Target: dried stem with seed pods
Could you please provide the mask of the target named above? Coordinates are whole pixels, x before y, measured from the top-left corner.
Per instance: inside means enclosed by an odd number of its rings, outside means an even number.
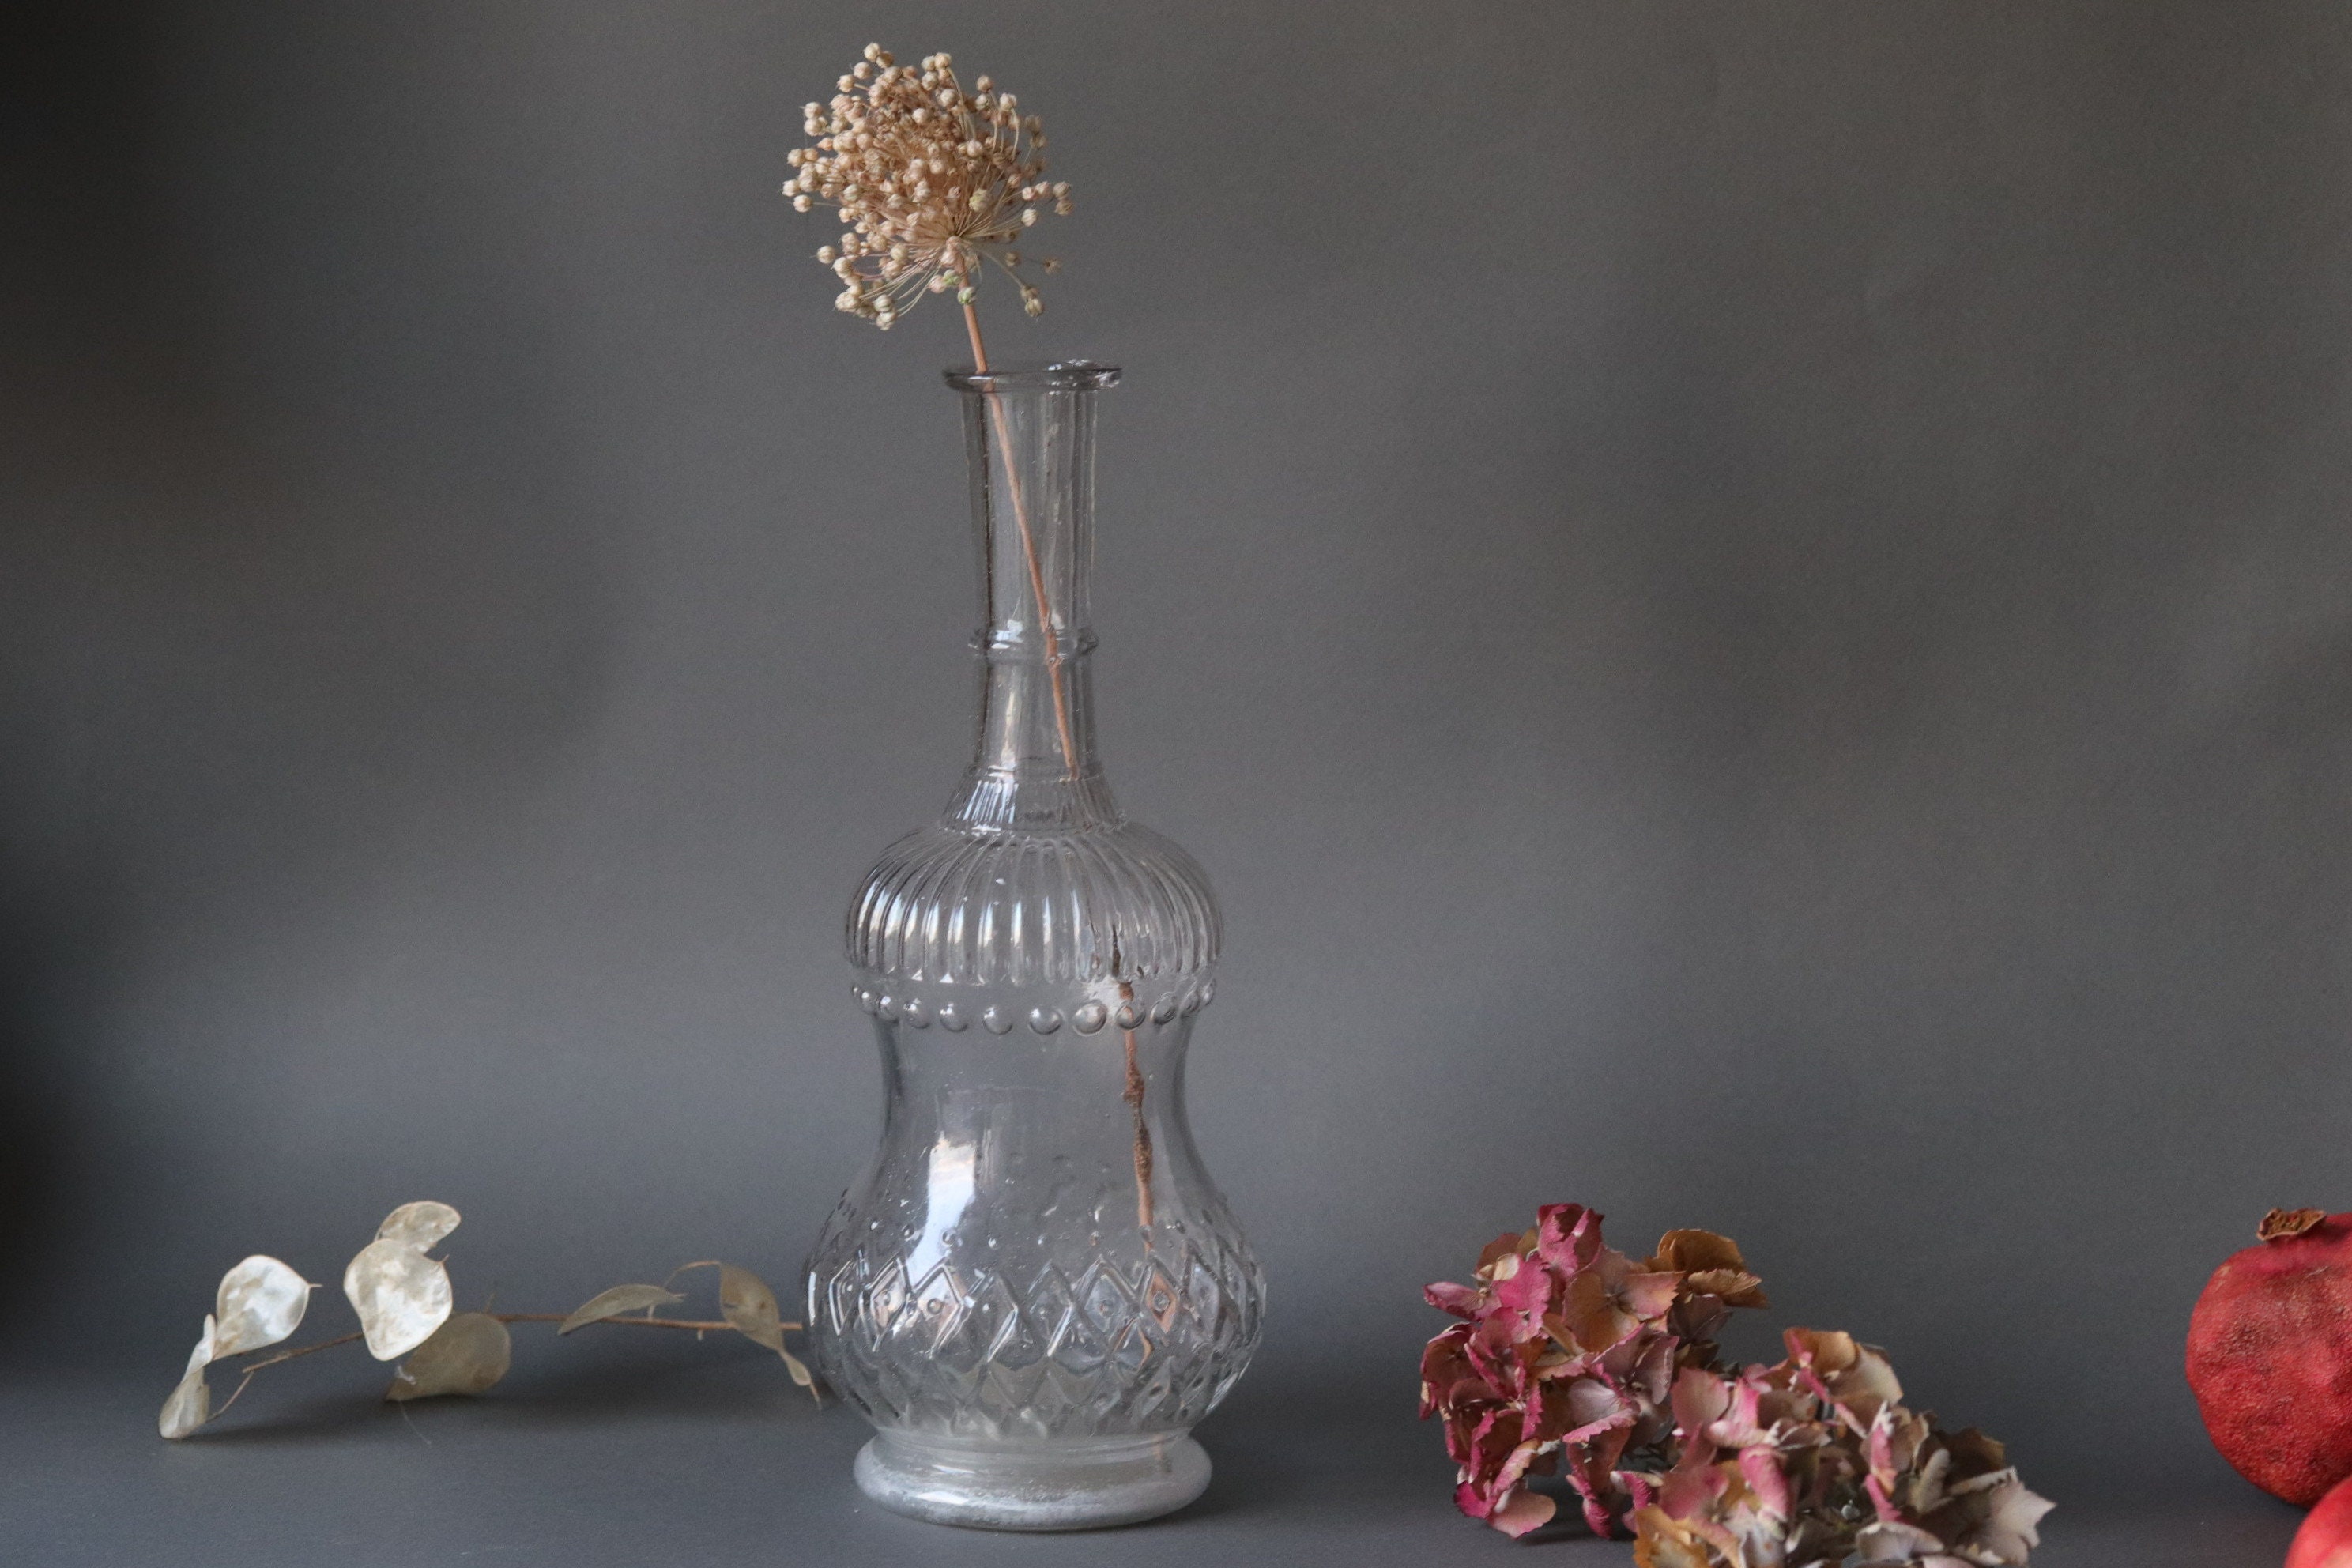
[[[261,1370],[361,1341],[378,1361],[400,1363],[385,1398],[398,1402],[436,1395],[482,1394],[506,1375],[512,1349],[507,1325],[520,1322],[556,1322],[561,1336],[597,1322],[741,1335],[781,1357],[793,1381],[814,1394],[814,1376],[784,1346],[782,1335],[803,1325],[782,1320],[774,1293],[758,1276],[733,1265],[708,1259],[681,1266],[670,1277],[706,1268],[718,1270],[718,1319],[656,1317],[656,1309],[686,1300],[665,1285],[625,1284],[602,1292],[571,1313],[454,1312],[454,1293],[445,1260],[429,1255],[461,1222],[455,1208],[425,1200],[396,1208],[345,1269],[341,1287],[361,1325],[359,1331],[247,1361],[229,1398],[214,1406],[205,1375],[210,1365],[234,1356],[253,1356],[292,1337],[318,1289],[283,1261],[263,1254],[247,1258],[224,1275],[199,1341],[158,1419],[164,1438],[185,1439],[236,1402]]]

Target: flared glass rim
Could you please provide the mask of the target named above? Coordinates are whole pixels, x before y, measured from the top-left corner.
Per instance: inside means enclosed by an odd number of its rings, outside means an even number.
[[[947,384],[954,391],[969,393],[1100,391],[1117,386],[1122,374],[1118,367],[1082,360],[1045,363],[1019,363],[997,365],[983,373],[969,366],[952,366],[942,372]]]

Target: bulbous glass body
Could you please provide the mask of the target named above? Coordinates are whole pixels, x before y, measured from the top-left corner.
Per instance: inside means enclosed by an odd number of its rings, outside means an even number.
[[[1185,1117],[1183,1062],[1197,1014],[1212,1000],[1221,921],[1204,874],[1185,852],[1120,813],[1093,751],[1087,594],[1092,544],[1092,409],[1117,371],[1081,364],[949,376],[962,395],[983,594],[979,737],[975,759],[941,820],[905,837],[881,856],[851,906],[846,935],[858,1004],[872,1016],[884,1062],[885,1128],[877,1156],[829,1219],[807,1268],[807,1321],[822,1376],[878,1428],[856,1464],[860,1486],[887,1507],[950,1523],[1056,1530],[1128,1522],[1182,1506],[1206,1484],[1209,1461],[1187,1434],[1240,1377],[1258,1338],[1264,1286],[1244,1238],[1199,1159]]]

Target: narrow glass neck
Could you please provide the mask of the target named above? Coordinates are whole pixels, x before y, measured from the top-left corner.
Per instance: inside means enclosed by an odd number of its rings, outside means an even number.
[[[967,462],[981,573],[982,624],[973,640],[981,660],[981,695],[974,760],[947,815],[950,821],[975,827],[1075,830],[1118,821],[1118,813],[1094,750],[1089,619],[1093,537],[1093,420],[1095,395],[1116,381],[1117,372],[1093,366],[1056,366],[986,374],[950,373],[950,382],[963,395]]]

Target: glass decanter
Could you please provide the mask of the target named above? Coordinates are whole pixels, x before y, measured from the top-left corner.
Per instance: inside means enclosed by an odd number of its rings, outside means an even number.
[[[1239,1379],[1258,1340],[1264,1285],[1242,1233],[1201,1163],[1185,1118],[1183,1065],[1196,1013],[1211,1000],[1221,921],[1203,872],[1184,851],[1121,814],[1094,752],[1090,616],[1094,402],[1119,373],[1083,363],[947,374],[961,395],[982,590],[978,741],[974,759],[943,816],[885,850],[850,908],[846,933],[858,1005],[872,1016],[884,1063],[885,1125],[877,1156],[829,1219],[808,1263],[806,1318],[822,1377],[878,1428],[855,1465],[860,1488],[888,1509],[944,1522],[1024,1531],[1131,1523],[1185,1505],[1207,1485],[1210,1460],[1188,1432]]]

